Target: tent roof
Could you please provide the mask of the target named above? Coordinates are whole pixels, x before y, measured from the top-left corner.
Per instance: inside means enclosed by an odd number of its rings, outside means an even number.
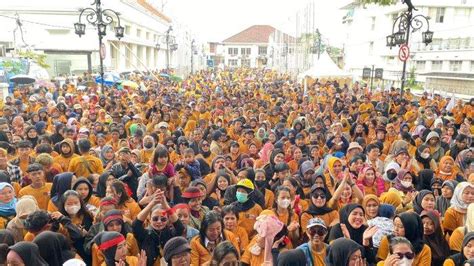
[[[319,78],[324,77],[334,78],[337,77],[351,77],[353,75],[339,68],[329,56],[327,52],[325,51],[320,54],[319,60],[316,54],[314,57],[312,67],[298,76],[301,78],[303,78],[307,76]]]

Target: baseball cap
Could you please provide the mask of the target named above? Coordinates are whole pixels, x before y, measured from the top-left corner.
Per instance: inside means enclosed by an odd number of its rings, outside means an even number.
[[[247,189],[254,190],[254,185],[251,180],[247,179],[243,179],[238,182],[236,186],[239,187],[241,187]]]
[[[316,226],[319,226],[324,228],[327,229],[327,228],[324,221],[322,219],[315,217],[310,219],[306,228],[308,229]]]

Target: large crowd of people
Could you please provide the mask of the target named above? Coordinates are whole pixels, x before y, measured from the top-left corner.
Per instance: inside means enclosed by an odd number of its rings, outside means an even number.
[[[60,86],[43,87],[35,85],[17,86],[0,108],[0,265],[107,265],[153,266],[162,265],[252,265],[324,265],[341,266],[380,265],[455,266],[474,265],[474,153],[472,138],[474,131],[474,98],[467,102],[427,94],[417,97],[409,91],[370,89],[361,83],[343,84],[333,80],[308,80],[304,86],[287,75],[268,70],[236,69],[198,72],[181,81],[174,81],[158,73],[127,73],[127,78],[140,84],[139,88],[114,85],[103,90],[86,74]]]

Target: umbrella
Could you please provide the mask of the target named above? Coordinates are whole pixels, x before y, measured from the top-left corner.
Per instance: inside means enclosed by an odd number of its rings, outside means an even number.
[[[139,86],[136,82],[128,80],[123,81],[121,84],[123,87],[130,87],[134,89],[138,88]]]
[[[37,82],[36,80],[36,84],[40,87],[53,88],[55,87],[55,84],[49,81],[45,80],[39,80]]]
[[[169,78],[170,76],[168,74],[164,73],[160,73],[161,78],[162,77]]]
[[[18,74],[20,75],[16,75],[10,78],[10,82],[13,82],[19,84],[30,84],[35,82],[36,80],[36,79],[27,75],[26,75]]]
[[[106,72],[108,73],[104,73],[104,84],[108,86],[111,86],[116,83],[120,81],[120,79],[119,75],[111,72]],[[102,83],[102,79],[101,76],[97,76],[99,77],[96,77],[96,82],[98,83]]]

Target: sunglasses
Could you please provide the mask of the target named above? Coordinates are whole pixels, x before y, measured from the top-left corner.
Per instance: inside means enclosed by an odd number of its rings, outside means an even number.
[[[403,259],[403,257],[405,257],[409,260],[410,260],[414,259],[415,255],[413,252],[407,252],[405,253],[396,253],[394,254],[398,255],[399,259]]]
[[[309,233],[311,236],[312,237],[317,234],[317,235],[321,237],[327,234],[328,230],[324,228],[319,226],[315,226],[317,227],[313,227],[309,229]]]
[[[315,193],[314,195],[313,193],[313,198],[318,199],[318,198],[325,199],[326,199],[326,195],[323,193]]]
[[[203,143],[202,146],[204,147],[208,147],[211,146],[207,143]]]
[[[159,217],[161,216],[156,216],[151,218],[153,222],[162,221],[160,222],[165,222],[169,219],[167,217],[163,216]]]

